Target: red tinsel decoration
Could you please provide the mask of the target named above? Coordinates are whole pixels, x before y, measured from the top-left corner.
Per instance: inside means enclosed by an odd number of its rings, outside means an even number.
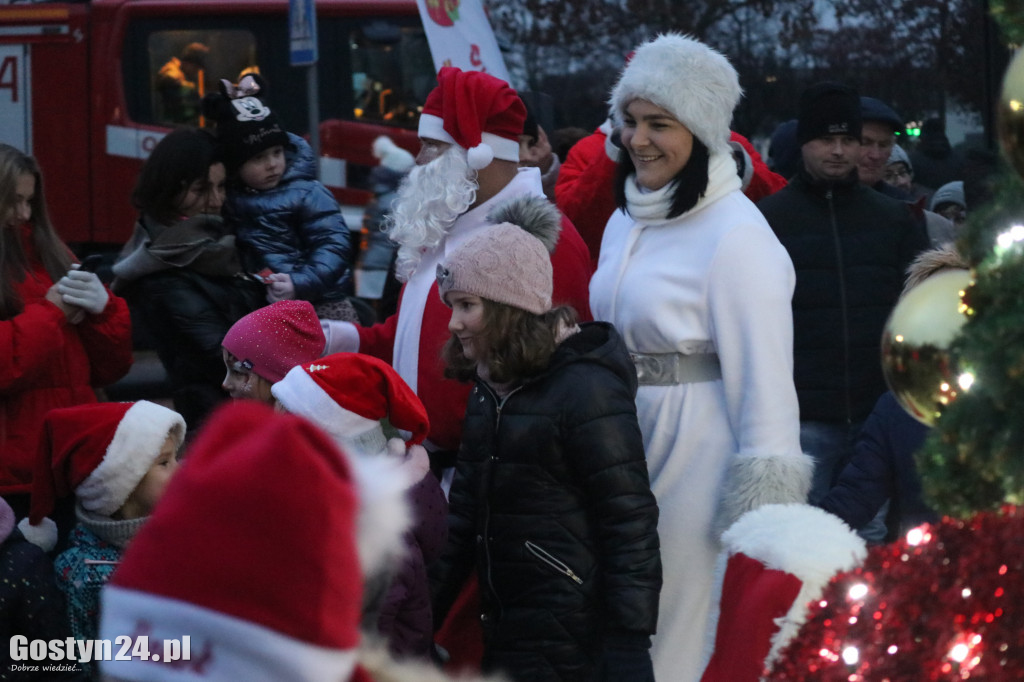
[[[871,548],[863,566],[833,578],[819,602],[811,606],[807,620],[765,679],[792,682],[803,680],[819,682],[882,682],[980,680],[991,682],[1024,680],[1024,507],[1006,507],[997,513],[979,513],[965,520],[946,518],[937,524],[916,529],[899,543]]]

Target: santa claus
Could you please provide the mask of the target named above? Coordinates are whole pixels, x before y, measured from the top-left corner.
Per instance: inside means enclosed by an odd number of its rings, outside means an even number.
[[[546,204],[538,168],[519,166],[519,140],[526,116],[525,106],[513,88],[489,74],[446,67],[438,73],[438,85],[428,96],[420,119],[419,132],[422,146],[414,167],[401,187],[390,218],[389,237],[399,245],[396,274],[404,284],[397,312],[382,323],[369,327],[323,320],[328,352],[355,351],[371,354],[390,363],[426,405],[431,427],[426,445],[435,471],[452,466],[461,438],[461,425],[470,386],[444,377],[440,351],[448,336],[449,311],[436,292],[435,272],[439,261],[483,226],[491,224],[514,204],[517,210],[529,210],[530,204]],[[570,221],[564,218],[551,257],[554,273],[553,303],[572,305],[583,320],[589,320],[588,289],[591,267],[587,248]]]

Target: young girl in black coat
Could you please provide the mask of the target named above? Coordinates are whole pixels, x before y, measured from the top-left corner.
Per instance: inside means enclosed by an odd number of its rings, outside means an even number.
[[[636,374],[620,337],[610,324],[576,324],[572,308],[551,308],[552,273],[549,255],[537,233],[557,242],[558,212],[526,214],[515,205],[452,252],[437,270],[439,292],[452,313],[444,355],[450,375],[476,383],[468,403],[463,438],[450,496],[449,542],[432,576],[435,623],[440,624],[468,575],[476,568],[480,586],[485,670],[503,672],[518,680],[654,680],[648,649],[656,624],[661,575],[656,502],[651,491],[635,409]]]

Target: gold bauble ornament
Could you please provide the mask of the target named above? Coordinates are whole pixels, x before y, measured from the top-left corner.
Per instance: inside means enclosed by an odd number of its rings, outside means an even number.
[[[1008,67],[1004,76],[998,108],[998,119],[997,126],[998,136],[1003,153],[1020,176],[1024,178],[1024,50],[1018,50]]]
[[[951,345],[967,318],[961,297],[971,283],[970,271],[951,269],[938,272],[909,290],[894,308],[884,328],[881,347],[882,367],[886,382],[902,407],[917,420],[933,427],[944,410],[969,386],[968,376],[964,375],[950,351]]]

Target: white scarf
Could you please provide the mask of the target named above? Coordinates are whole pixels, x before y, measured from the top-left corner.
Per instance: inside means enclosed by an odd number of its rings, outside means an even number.
[[[708,184],[704,195],[698,199],[697,203],[682,215],[671,219],[667,218],[678,183],[674,181],[657,190],[647,190],[638,186],[634,173],[628,177],[625,184],[625,192],[628,214],[637,222],[652,225],[664,224],[700,210],[725,195],[742,187],[732,155],[728,153],[719,153],[710,155],[708,167]]]

